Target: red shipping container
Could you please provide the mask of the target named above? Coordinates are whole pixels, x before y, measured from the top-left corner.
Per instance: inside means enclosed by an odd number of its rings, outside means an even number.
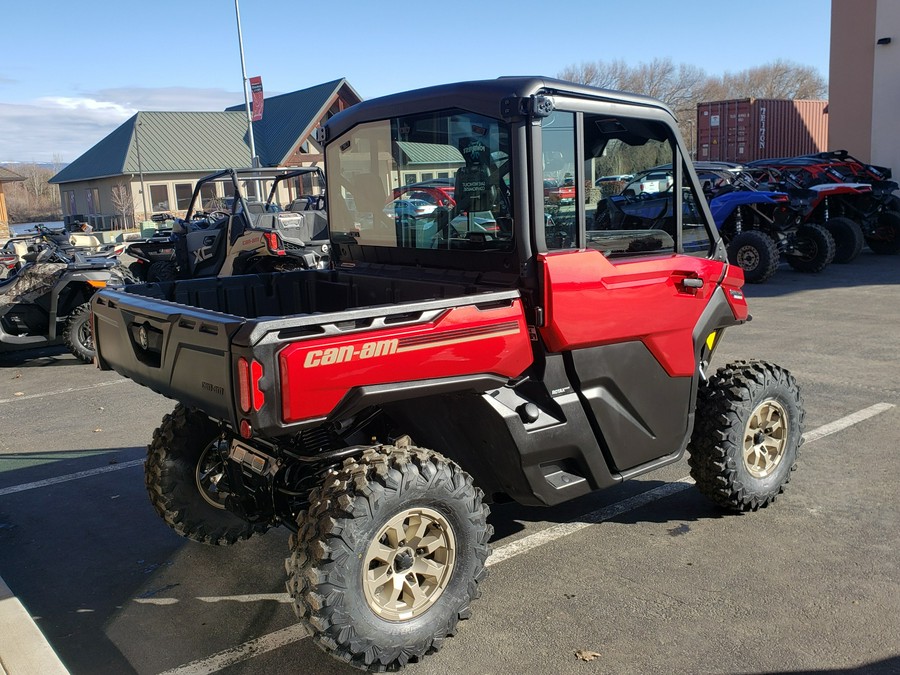
[[[738,99],[734,100],[702,103],[697,106],[697,132],[696,159],[700,161],[725,161],[743,163],[766,158],[787,157],[824,151],[827,147],[828,131],[827,101],[807,100]]]

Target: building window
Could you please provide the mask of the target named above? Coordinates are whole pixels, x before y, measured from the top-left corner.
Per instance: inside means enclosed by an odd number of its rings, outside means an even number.
[[[190,183],[183,183],[181,184],[176,184],[175,187],[177,210],[182,211],[186,211],[190,203],[193,189]]]
[[[417,175],[414,173],[407,173],[404,177],[405,184],[408,185],[413,184],[417,182]]]
[[[421,179],[423,182],[426,181],[433,180],[433,173],[429,172],[424,172]]]
[[[167,185],[150,185],[149,188],[151,200],[151,211],[154,212],[168,211],[170,209],[169,202],[169,193]]]
[[[93,189],[85,189],[86,196],[87,212],[89,214],[96,214],[95,208],[94,201]]]
[[[76,199],[74,191],[65,191],[65,202],[67,209],[67,215],[76,215]]]
[[[102,211],[99,194],[99,188],[92,188],[91,191],[94,208],[94,213],[101,213]]]

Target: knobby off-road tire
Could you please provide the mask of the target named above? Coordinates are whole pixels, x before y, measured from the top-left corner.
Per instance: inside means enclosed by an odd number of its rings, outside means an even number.
[[[835,241],[835,254],[832,262],[836,264],[844,264],[854,261],[860,254],[864,244],[864,237],[861,227],[857,222],[845,217],[835,217],[828,220],[824,225]]]
[[[798,386],[792,374],[778,366],[761,361],[739,361],[723,367],[701,387],[698,393],[695,426],[689,447],[691,474],[699,490],[721,507],[736,511],[754,511],[773,502],[789,481],[800,454],[804,421],[804,411]]]
[[[170,262],[159,261],[150,264],[147,274],[147,282],[161,282],[174,281],[177,277],[177,270],[175,264]]]
[[[735,236],[727,247],[729,262],[743,268],[745,279],[748,283],[763,283],[776,273],[779,262],[779,252],[775,241],[763,232],[756,230],[746,230]]]
[[[167,524],[179,534],[194,541],[212,545],[229,545],[266,530],[268,525],[250,523],[224,508],[224,498],[228,491],[227,480],[217,448],[220,438],[219,427],[203,413],[178,404],[171,414],[165,415],[159,428],[154,431],[145,468],[145,484],[154,508]]]
[[[798,253],[786,257],[788,264],[797,271],[808,273],[817,273],[823,271],[834,258],[835,254],[835,242],[832,236],[826,228],[818,224],[812,223],[806,223],[798,226],[795,237]]]
[[[93,338],[90,325],[90,303],[88,302],[75,308],[67,319],[63,333],[64,342],[72,354],[85,363],[92,363],[95,353]]]
[[[440,649],[445,639],[455,634],[458,620],[470,617],[470,604],[480,596],[479,585],[487,575],[485,562],[490,552],[488,542],[494,529],[485,521],[490,510],[482,503],[483,493],[460,467],[439,454],[425,449],[386,447],[346,460],[340,469],[331,473],[320,487],[311,491],[309,511],[298,519],[299,533],[291,538],[291,556],[286,560],[287,588],[299,618],[308,625],[317,644],[328,653],[358,668],[380,672],[394,671]]]
[[[892,211],[884,211],[879,216],[874,237],[866,237],[865,242],[874,253],[882,255],[888,255],[897,253],[900,249],[900,212]]]

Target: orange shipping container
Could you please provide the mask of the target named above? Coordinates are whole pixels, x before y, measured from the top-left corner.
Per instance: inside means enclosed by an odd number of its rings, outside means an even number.
[[[807,100],[739,99],[698,104],[697,110],[697,144],[696,159],[703,161],[725,161],[743,163],[759,159],[794,156],[824,151],[827,147],[828,127],[827,101]]]

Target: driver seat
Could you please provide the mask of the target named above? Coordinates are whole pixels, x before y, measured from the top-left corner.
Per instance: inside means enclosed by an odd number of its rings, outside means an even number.
[[[490,151],[486,144],[478,138],[467,137],[460,140],[459,149],[466,163],[463,167],[457,170],[455,178],[455,189],[454,198],[456,202],[456,208],[458,212],[466,212],[491,211],[495,201],[494,197],[495,191],[491,179],[490,167],[491,163]]]

